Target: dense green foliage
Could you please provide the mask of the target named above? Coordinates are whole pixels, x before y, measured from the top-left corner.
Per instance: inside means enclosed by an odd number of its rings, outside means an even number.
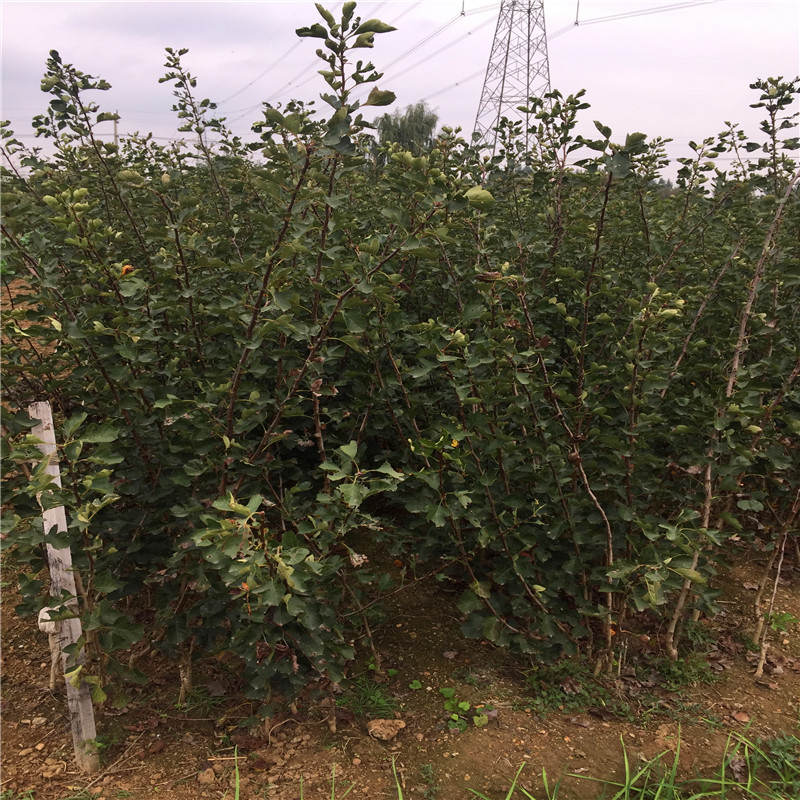
[[[501,155],[491,158],[447,128],[421,156],[389,144],[380,176],[368,168],[372,141],[358,108],[391,103],[393,94],[374,88],[360,105],[352,91],[381,77],[370,64],[349,59],[390,26],[354,16],[355,3],[345,3],[340,22],[320,8],[323,21],[297,33],[322,40],[330,115],[321,120],[301,102],[264,110],[258,145],[247,146],[229,132],[182,63],[183,52],[168,51],[164,81],[173,85],[176,112],[197,144],[162,147],[146,136],[101,143],[93,127],[108,117],[88,95],[108,86],[51,55],[42,85],[51,103],[35,124],[57,146],[54,157],[27,150],[5,131],[3,184],[5,394],[6,540],[24,566],[28,611],[40,608],[42,544],[72,545],[88,647],[103,675],[135,678],[127,653],[141,641],[181,657],[224,650],[238,655],[252,696],[293,692],[313,678],[338,681],[369,616],[362,607],[390,585],[353,547],[366,536],[423,560],[441,559],[442,572],[462,586],[463,633],[545,658],[579,650],[610,665],[615,631],[637,611],[663,616],[666,648],[675,656],[682,618],[694,608],[714,612],[708,582],[731,536],[758,537],[771,548],[798,534],[800,412],[800,220],[790,108],[799,84],[772,78],[754,85],[766,114],[762,141],[750,141],[736,127],[692,147],[697,157],[683,160],[674,192],[659,188],[665,144],[635,132],[619,141],[600,123],[595,141],[573,133],[584,98],[553,93],[530,107],[537,148],[522,153],[518,125],[503,123]],[[49,398],[58,413],[63,492],[49,484],[30,436],[27,404]],[[42,532],[37,494],[43,504],[68,506],[68,533]]]

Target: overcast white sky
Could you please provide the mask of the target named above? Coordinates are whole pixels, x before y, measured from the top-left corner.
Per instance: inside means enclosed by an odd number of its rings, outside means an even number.
[[[323,88],[315,55],[318,40],[296,38],[294,29],[320,19],[312,1],[255,0],[204,2],[102,0],[97,2],[2,0],[2,117],[33,146],[31,116],[46,109],[48,98],[38,89],[49,49],[59,50],[63,60],[112,84],[110,92],[95,93],[102,109],[121,113],[119,133],[151,131],[163,139],[178,137],[169,84],[157,83],[163,73],[164,47],[190,48],[183,62],[198,79],[197,95],[218,102],[233,131],[245,136],[259,115],[260,102],[315,98]],[[788,80],[800,73],[800,2],[796,0],[613,0],[544,0],[552,86],[567,94],[585,87],[592,108],[585,112],[583,130],[589,134],[594,118],[613,128],[615,141],[635,130],[676,140],[669,148],[672,157],[686,154],[686,143],[719,133],[728,119],[755,133],[760,116],[747,106],[758,98],[748,86],[755,78],[781,75]],[[363,18],[377,17],[399,28],[396,32],[377,36],[375,49],[359,51],[387,73],[378,85],[397,93],[396,109],[425,98],[443,123],[472,132],[500,5],[493,0],[363,0],[356,11]],[[343,3],[332,0],[323,4],[336,13]],[[104,123],[106,135],[112,135],[112,123]]]

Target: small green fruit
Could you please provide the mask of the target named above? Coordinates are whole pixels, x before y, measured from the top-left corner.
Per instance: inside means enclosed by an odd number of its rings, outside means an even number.
[[[495,202],[494,198],[490,192],[480,187],[476,186],[468,190],[464,196],[472,206],[480,210],[485,210],[491,207]]]

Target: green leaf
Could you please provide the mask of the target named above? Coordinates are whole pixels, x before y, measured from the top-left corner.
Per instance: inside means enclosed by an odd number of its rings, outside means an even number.
[[[644,149],[642,146],[646,141],[647,135],[640,132],[634,132],[627,135],[625,145],[625,149],[631,151],[638,151]]]
[[[4,513],[0,519],[0,533],[7,535],[11,533],[18,525],[23,520],[19,515],[11,513]]]
[[[86,676],[85,681],[90,687],[92,702],[99,705],[103,703],[108,698],[100,683],[100,679],[96,676]]]
[[[608,127],[595,120],[594,124],[597,130],[603,135],[605,139],[610,139],[612,134],[612,130]]]
[[[303,38],[315,38],[328,39],[328,32],[320,23],[315,23],[309,27],[305,27],[296,29],[296,36]]]
[[[385,106],[389,105],[395,101],[396,95],[392,92],[388,90],[380,90],[375,86],[371,91],[363,105],[368,106]]]
[[[742,531],[743,527],[739,521],[734,515],[729,512],[722,511],[718,513],[718,516],[732,527],[737,531]]]
[[[246,505],[250,512],[252,513],[256,512],[261,505],[264,499],[262,495],[256,494],[251,497],[248,501]]]
[[[110,570],[105,570],[96,575],[94,583],[95,590],[99,592],[108,594],[118,589],[122,586],[121,582],[114,578]]]
[[[356,0],[348,0],[348,2],[345,2],[342,8],[342,17],[344,22],[348,24],[352,17],[357,5]]]
[[[368,496],[369,492],[367,487],[360,483],[351,483],[347,484],[343,484],[338,487],[339,492],[349,507],[354,508],[358,508],[363,500]]]
[[[477,595],[471,590],[467,589],[461,596],[457,604],[458,609],[464,614],[468,615],[475,611],[482,609],[483,605]]]
[[[673,567],[674,571],[683,577],[695,583],[703,585],[707,585],[707,579],[700,573],[694,569],[678,567]]]
[[[456,692],[455,688],[446,687],[441,689],[440,687],[439,692],[444,698],[449,699],[453,698]]]
[[[99,426],[94,426],[81,436],[81,440],[85,443],[109,443],[117,440],[120,431],[111,424],[104,424]]]
[[[365,48],[372,48],[374,45],[374,33],[365,33],[358,36],[351,46],[352,49]]]
[[[70,685],[75,689],[79,689],[81,685],[81,678],[83,669],[83,665],[77,665],[65,673],[65,678]]]
[[[81,426],[88,416],[87,413],[82,412],[75,415],[65,422],[61,430],[62,436],[65,441],[71,439],[76,430]]]
[[[319,13],[325,20],[329,27],[334,27],[336,23],[335,19],[331,13],[323,6],[319,3],[315,3],[315,6]]]
[[[613,153],[609,161],[609,170],[615,178],[625,178],[630,172],[630,156],[627,152],[622,151]]]
[[[445,504],[439,504],[431,516],[429,517],[436,527],[442,527],[446,525],[447,521],[452,515],[449,507]]]
[[[406,476],[402,473],[398,472],[392,468],[388,461],[383,463],[380,467],[375,470],[377,472],[388,475],[393,478],[400,479],[404,479]]]
[[[348,331],[355,334],[362,333],[368,328],[368,322],[365,316],[357,312],[343,312],[343,318]]]
[[[354,33],[361,34],[368,32],[375,33],[382,33],[391,32],[397,30],[396,28],[377,19],[369,19],[360,24]]]
[[[339,451],[352,460],[355,460],[357,453],[358,449],[358,445],[356,441],[351,440],[347,445],[344,445],[338,448]]]

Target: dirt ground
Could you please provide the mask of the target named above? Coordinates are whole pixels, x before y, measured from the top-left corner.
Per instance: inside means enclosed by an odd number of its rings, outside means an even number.
[[[46,636],[38,632],[34,620],[16,617],[14,575],[4,570],[2,630],[2,800],[140,799],[158,796],[180,800],[234,797],[236,765],[242,800],[313,800],[343,796],[352,783],[348,798],[397,799],[393,766],[405,798],[452,800],[473,797],[470,788],[490,798],[504,798],[521,764],[526,764],[518,784],[543,799],[542,773],[551,782],[564,775],[558,798],[593,798],[599,794],[598,784],[568,775],[620,778],[623,766],[623,747],[634,765],[680,745],[680,772],[686,776],[719,769],[730,733],[745,733],[751,739],[785,734],[800,737],[800,629],[795,623],[786,631],[770,632],[772,647],[763,679],[755,679],[755,655],[744,646],[751,624],[754,590],[766,560],[762,553],[743,552],[720,581],[722,614],[698,624],[693,634],[698,649],[666,674],[646,665],[658,665],[658,631],[645,643],[640,636],[621,633],[617,674],[598,683],[584,670],[537,673],[544,679],[532,684],[530,667],[483,642],[463,639],[454,594],[445,594],[433,579],[414,584],[392,596],[375,634],[383,674],[362,665],[337,700],[337,733],[329,731],[327,709],[300,704],[296,714],[245,728],[257,707],[236,694],[233,667],[215,659],[196,665],[195,690],[184,705],[178,704],[178,670],[159,659],[137,665],[151,678],[122,710],[98,706],[96,716],[103,771],[90,777],[75,771],[63,690],[48,692],[49,658]],[[800,567],[785,563],[775,608],[800,617]],[[377,718],[405,723],[393,739],[381,740],[368,734],[367,724]]]

